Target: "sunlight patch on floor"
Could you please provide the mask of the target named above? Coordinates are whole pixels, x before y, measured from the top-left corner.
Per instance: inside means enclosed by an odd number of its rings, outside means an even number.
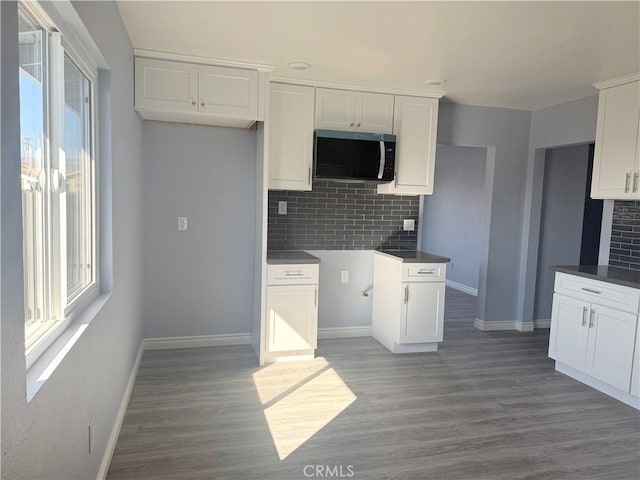
[[[324,358],[320,357],[309,361],[305,361],[274,363],[265,367],[253,374],[254,381],[260,400],[263,405],[272,401],[277,397],[283,394],[288,390],[294,388],[297,384],[301,384],[312,376],[328,366],[328,361]]]
[[[324,358],[319,358],[309,362],[299,362],[288,364],[273,364],[254,374],[254,379],[261,401],[265,406],[264,413],[276,450],[281,461],[285,459],[332,421],[356,400],[356,396]],[[295,373],[292,377],[292,369]]]

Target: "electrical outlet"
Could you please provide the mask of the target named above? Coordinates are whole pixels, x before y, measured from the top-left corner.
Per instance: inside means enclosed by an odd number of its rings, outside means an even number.
[[[411,231],[415,230],[415,220],[413,219],[404,219],[403,224],[403,230],[406,231]]]
[[[349,271],[347,270],[343,270],[342,272],[341,270],[340,282],[344,284],[349,283]]]
[[[177,227],[178,231],[187,231],[188,229],[188,217],[180,216],[179,215],[178,220]]]
[[[88,425],[88,453],[90,454],[93,452],[94,446],[95,431],[94,424],[94,418],[92,417],[89,422]]]
[[[281,215],[286,215],[287,213],[287,202],[285,201],[278,201],[278,214]]]

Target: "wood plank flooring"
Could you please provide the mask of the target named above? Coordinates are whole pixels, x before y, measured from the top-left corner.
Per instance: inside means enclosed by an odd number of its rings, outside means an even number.
[[[316,360],[257,368],[254,351],[248,346],[145,352],[107,479],[243,479],[280,480],[314,478],[474,480],[563,479],[640,479],[640,417],[637,411],[553,370],[553,361],[547,357],[548,329],[529,333],[511,332],[482,332],[474,328],[475,298],[453,290],[447,290],[444,342],[437,353],[393,355],[371,338],[320,340]]]

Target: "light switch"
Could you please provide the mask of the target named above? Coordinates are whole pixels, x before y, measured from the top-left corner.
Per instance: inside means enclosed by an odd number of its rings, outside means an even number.
[[[341,271],[341,275],[340,279],[341,283],[345,284],[349,282],[349,271],[345,270],[343,271]]]
[[[286,215],[287,213],[287,202],[285,201],[279,201],[278,204],[278,214],[281,215]]]
[[[178,231],[187,231],[188,229],[188,217],[185,217],[182,216],[178,217],[177,227]]]
[[[415,230],[415,220],[413,219],[404,219],[403,224],[403,230],[406,231],[411,231]]]

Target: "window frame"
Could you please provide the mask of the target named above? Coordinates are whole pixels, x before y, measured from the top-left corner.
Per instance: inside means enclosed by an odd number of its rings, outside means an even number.
[[[50,240],[44,253],[48,271],[45,280],[48,284],[45,290],[46,301],[50,303],[49,313],[53,318],[53,324],[47,327],[29,347],[25,347],[26,369],[30,368],[38,359],[97,298],[101,292],[100,284],[101,270],[100,246],[101,230],[99,182],[98,93],[98,67],[75,34],[73,26],[64,21],[52,6],[46,6],[37,2],[20,0],[17,5],[30,19],[43,29],[46,37],[46,69],[47,87],[45,97],[46,161],[48,168],[48,182],[53,176],[53,169],[59,167],[64,158],[60,153],[64,148],[64,112],[65,106],[64,63],[66,57],[89,81],[89,98],[90,186],[92,250],[91,254],[92,272],[90,283],[69,301],[67,297],[66,258],[66,244],[62,239],[61,229],[67,227],[64,223],[60,196],[47,187],[49,219],[46,226]]]

